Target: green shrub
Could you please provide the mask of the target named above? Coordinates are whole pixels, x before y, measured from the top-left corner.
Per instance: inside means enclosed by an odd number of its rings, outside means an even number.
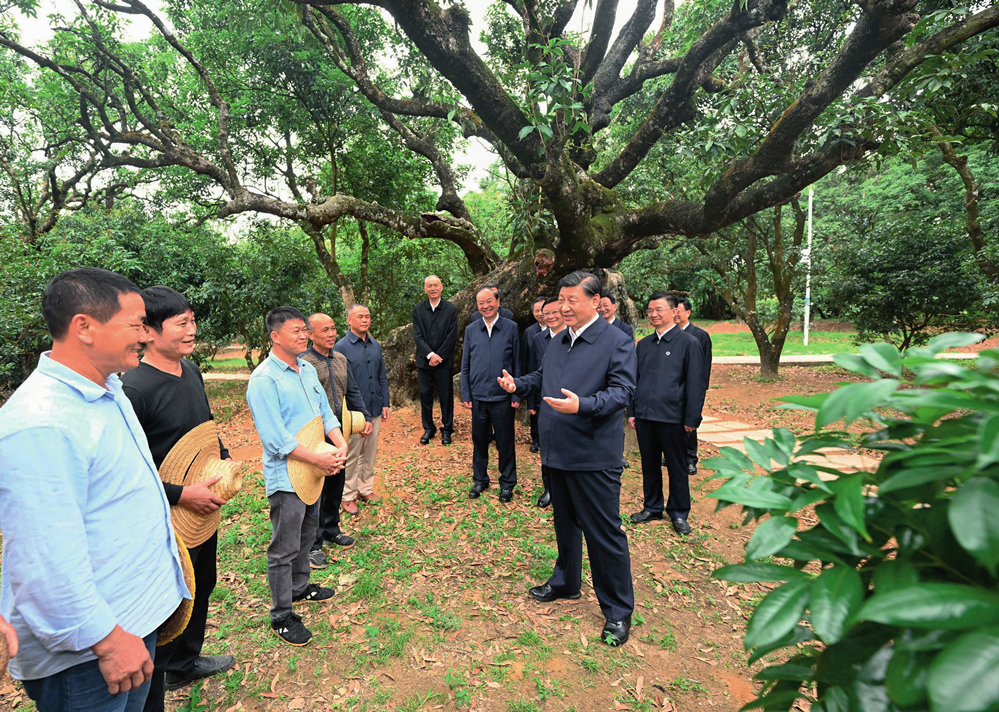
[[[791,407],[815,410],[816,433],[800,439],[781,427],[763,444],[745,440],[747,455],[729,447],[707,463],[725,481],[712,495],[720,505],[742,504],[747,522],[767,515],[747,545],[746,563],[718,568],[715,577],[732,582],[779,582],[752,614],[744,641],[752,663],[775,651],[784,662],[767,666],[756,677],[764,682],[760,698],[742,709],[788,710],[799,697],[811,699],[813,712],[969,712],[999,709],[999,375],[999,349],[981,352],[976,366],[933,359],[936,353],[981,339],[972,334],[947,334],[902,354],[886,343],[862,346],[860,355],[836,356],[837,364],[875,380],[843,386],[830,394],[782,399]],[[860,419],[874,427],[861,444],[885,452],[876,472],[847,473],[822,465],[820,449],[849,446],[845,433],[825,430],[843,420],[844,428]],[[811,504],[820,523],[806,527],[796,514]],[[759,561],[768,557],[791,562],[781,565]],[[756,475],[757,465],[768,473]]]

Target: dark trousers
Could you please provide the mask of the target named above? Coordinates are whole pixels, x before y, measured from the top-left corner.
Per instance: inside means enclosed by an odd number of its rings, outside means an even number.
[[[111,694],[100,670],[98,661],[94,659],[71,667],[44,678],[23,681],[24,690],[35,703],[38,712],[140,712],[150,691],[150,680],[130,691]],[[157,651],[155,647],[156,631],[142,639],[149,653],[155,659]]]
[[[318,509],[318,524],[312,550],[320,549],[324,540],[329,541],[334,539],[340,532],[340,511],[345,483],[345,469],[341,469],[336,475],[332,475],[325,478],[320,498],[317,503]]]
[[[666,423],[636,418],[636,432],[641,454],[644,492],[644,510],[657,513],[664,511],[662,462],[665,458],[669,482],[669,493],[664,512],[671,518],[687,518],[691,507],[687,463],[687,434],[683,425],[676,423]]]
[[[544,490],[550,492],[551,488],[551,478],[550,471],[548,467],[542,464],[541,469],[542,480],[543,484]]]
[[[621,525],[619,504],[621,484],[621,470],[571,471],[548,468],[554,525],[558,549],[558,555],[552,575],[547,583],[558,592],[570,594],[581,590],[582,543],[585,536],[591,569],[594,591],[603,614],[607,620],[624,620],[635,610],[628,538]]]
[[[157,648],[153,674],[148,695],[143,708],[145,712],[161,712],[164,708],[165,672],[184,678],[193,671],[194,665],[201,653],[205,636],[210,597],[216,585],[217,577],[217,556],[218,536],[217,531],[213,536],[197,547],[187,549],[192,561],[195,579],[195,595],[191,618],[183,632],[171,642]]]
[[[688,463],[696,464],[699,460],[697,455],[698,445],[697,431],[695,430],[687,433],[687,451],[686,455]]]
[[[539,431],[538,420],[539,416],[538,413],[530,414],[530,429],[532,444],[536,444],[539,443]]]
[[[451,368],[418,368],[418,384],[421,404],[422,422],[425,432],[436,433],[436,428],[433,417],[433,400],[435,387],[438,394],[441,411],[441,433],[453,433],[453,410],[454,404],[452,372]]]
[[[310,571],[309,554],[318,523],[315,504],[307,505],[293,492],[278,491],[268,497],[272,530],[272,539],[267,551],[267,575],[272,599],[271,622],[275,624],[293,611],[293,596],[301,594],[308,588]]]
[[[500,473],[499,484],[502,489],[513,488],[517,482],[514,435],[514,411],[509,400],[495,401],[484,401],[474,400],[472,410],[473,470],[473,479],[475,483],[489,484],[490,480],[487,470],[488,466],[490,433],[494,431],[498,455],[498,462]]]

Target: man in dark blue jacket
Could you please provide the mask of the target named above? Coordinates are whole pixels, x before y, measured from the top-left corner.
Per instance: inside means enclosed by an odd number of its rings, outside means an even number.
[[[550,297],[545,300],[542,311],[545,322],[547,328],[534,336],[532,345],[529,351],[530,356],[525,373],[533,373],[541,368],[543,358],[553,338],[558,337],[566,327],[562,316],[559,302],[557,297]],[[536,505],[540,508],[544,508],[550,505],[550,477],[547,465],[542,464],[542,477],[544,490]],[[537,420],[541,404],[540,392],[536,392],[528,397],[528,406],[533,419]]]
[[[686,333],[697,339],[701,346],[704,359],[704,387],[706,392],[710,385],[710,376],[712,361],[712,342],[709,334],[703,329],[693,324],[689,320],[692,311],[689,299],[680,296],[675,320],[678,326]],[[698,442],[696,429],[687,433],[687,468],[688,474],[696,474],[698,458],[697,454]]]
[[[519,330],[516,323],[499,315],[496,294],[490,287],[483,287],[476,295],[478,310],[482,317],[466,326],[462,357],[461,380],[461,394],[463,405],[472,411],[473,466],[473,486],[469,492],[469,498],[476,499],[489,486],[488,465],[488,451],[490,431],[495,433],[500,473],[500,502],[510,502],[517,481],[514,433],[514,410],[519,404],[519,399],[510,397],[498,384],[496,380],[505,370],[520,373],[520,345]]]
[[[620,424],[621,412],[634,396],[636,361],[634,346],[625,334],[609,325],[598,313],[600,282],[593,274],[577,271],[560,280],[560,306],[569,329],[551,341],[539,370],[516,379],[506,372],[499,381],[505,391],[524,396],[540,391],[542,399],[539,421],[543,464],[549,469],[554,525],[559,552],[552,576],[545,584],[530,589],[530,596],[543,603],[560,598],[578,599],[581,594],[582,541],[585,534],[590,560],[594,590],[606,620],[601,636],[610,645],[622,645],[629,637],[634,598],[627,536],[621,526],[619,511],[623,434]]]
[[[634,329],[628,324],[616,316],[618,308],[616,298],[611,294],[605,294],[601,296],[600,306],[598,311],[603,318],[609,323],[625,333],[634,341]]]
[[[640,523],[662,519],[664,505],[661,457],[668,463],[669,495],[665,508],[677,533],[688,534],[691,530],[687,521],[690,509],[689,478],[686,459],[688,432],[694,431],[699,424],[706,391],[703,370],[703,355],[699,342],[675,324],[674,317],[678,302],[674,294],[658,292],[649,297],[648,318],[655,331],[637,343],[638,381],[629,421],[636,430],[642,461],[644,496],[643,510],[630,516],[633,522]]]
[[[546,300],[545,296],[535,297],[532,307],[532,313],[536,322],[525,328],[521,336],[521,360],[522,368],[526,368],[526,364],[530,363],[531,356],[530,352],[535,338],[539,333],[546,332],[547,328],[543,314],[543,306]],[[538,453],[540,449],[536,409],[531,411],[530,418],[530,429],[532,442],[530,448],[530,453]]]

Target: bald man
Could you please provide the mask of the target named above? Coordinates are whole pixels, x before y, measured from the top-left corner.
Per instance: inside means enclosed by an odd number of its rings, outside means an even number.
[[[433,400],[435,388],[440,400],[442,445],[450,445],[453,429],[453,388],[454,352],[458,334],[457,308],[442,297],[443,288],[440,278],[432,274],[425,279],[424,290],[429,298],[414,306],[412,317],[413,338],[416,344],[416,362],[424,432],[419,443],[426,446],[437,432],[433,417]]]

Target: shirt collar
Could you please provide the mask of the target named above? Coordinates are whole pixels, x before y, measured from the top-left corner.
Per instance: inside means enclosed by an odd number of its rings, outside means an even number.
[[[122,391],[118,375],[110,374],[104,388],[67,366],[52,359],[50,355],[52,351],[46,351],[39,356],[38,369],[44,374],[67,385],[80,393],[86,402],[93,402],[106,395],[115,396]]]
[[[272,349],[268,356],[268,360],[272,362],[283,370],[294,370],[291,365],[290,365],[278,357]],[[296,358],[296,362],[299,368],[305,363],[301,357],[301,354]]]
[[[367,339],[363,339],[352,331],[349,330],[347,336],[351,343],[355,344],[360,341],[370,341],[370,334],[367,334]]]
[[[597,313],[592,319],[577,330],[573,330],[569,327],[570,334],[570,338],[574,340],[579,338],[587,328],[594,324],[598,319],[604,319]]]
[[[328,360],[332,359],[332,355],[333,351],[331,350],[329,356],[325,356],[321,353],[316,350],[311,344],[308,350],[314,354],[318,357]]]
[[[549,338],[552,338],[560,333],[561,333],[566,330],[566,327],[564,323],[561,329],[557,332],[552,332],[551,328],[549,326],[548,329],[548,334]]]
[[[671,333],[676,326],[674,322],[670,327],[670,328],[665,331],[661,334],[654,332],[657,337],[657,342],[668,336],[667,341],[672,337]]]
[[[682,331],[686,331],[687,327],[691,326],[689,320],[688,323],[684,326],[680,327]]]
[[[496,327],[500,317],[498,310],[491,324],[486,321],[485,317],[482,317],[483,327],[484,329],[487,328],[491,329]]]
[[[439,307],[442,300],[442,298],[439,298],[436,305],[432,303],[432,301],[428,299],[428,304],[431,310],[431,311],[435,311]]]

